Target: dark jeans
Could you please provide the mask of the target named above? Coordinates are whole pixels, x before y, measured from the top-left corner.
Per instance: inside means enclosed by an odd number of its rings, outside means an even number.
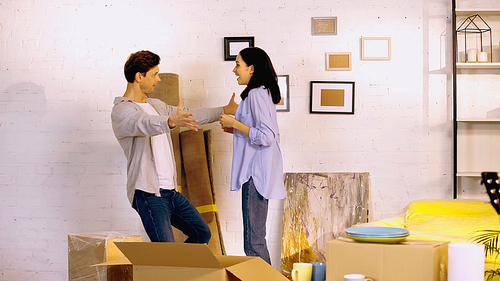
[[[242,204],[244,233],[244,251],[247,256],[258,256],[271,265],[270,255],[268,250],[265,235],[266,237],[266,224],[268,209],[268,200],[261,196],[256,189],[251,177],[242,187]]]
[[[188,243],[208,243],[211,237],[211,233],[209,227],[197,210],[185,196],[174,190],[161,190],[161,197],[136,189],[133,203],[133,207],[139,214],[142,222],[147,234],[152,242],[175,242],[172,225],[189,237],[183,242]]]

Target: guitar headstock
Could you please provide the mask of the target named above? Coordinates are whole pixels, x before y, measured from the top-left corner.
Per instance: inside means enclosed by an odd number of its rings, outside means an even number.
[[[500,214],[500,206],[499,181],[497,172],[482,172],[481,175],[482,177],[481,184],[484,184],[485,186],[492,205],[495,209],[498,214]]]

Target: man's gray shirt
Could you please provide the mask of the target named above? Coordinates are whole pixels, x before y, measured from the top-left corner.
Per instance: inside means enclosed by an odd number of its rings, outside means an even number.
[[[160,196],[159,186],[160,186],[153,157],[151,142],[151,136],[166,133],[169,144],[172,161],[175,161],[170,133],[170,128],[168,124],[168,119],[177,112],[177,107],[169,105],[158,99],[146,98],[146,102],[150,104],[157,111],[160,116],[153,116],[146,113],[134,102],[128,98],[124,97],[115,97],[114,104],[111,114],[111,118],[113,131],[117,139],[123,150],[127,160],[127,197],[132,205],[135,190],[138,189]],[[219,120],[219,116],[223,113],[223,107],[216,108],[203,108],[189,109],[183,108],[184,111],[194,113],[193,118],[198,120],[198,125],[214,122]],[[176,171],[174,171],[174,183],[177,187],[177,182]],[[174,170],[177,166],[173,163]]]

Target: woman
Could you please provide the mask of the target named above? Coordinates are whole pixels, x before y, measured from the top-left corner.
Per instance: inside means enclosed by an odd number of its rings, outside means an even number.
[[[276,74],[270,59],[263,49],[255,48],[246,48],[241,50],[236,59],[236,65],[232,72],[236,73],[238,85],[247,85],[241,94],[241,102],[234,117],[227,115],[221,115],[221,125],[225,132],[233,132],[233,155],[231,179],[231,190],[236,191],[242,189],[242,204],[244,231],[244,249],[247,256],[258,256],[270,264],[271,263],[266,241],[266,223],[268,208],[268,199],[283,199],[286,193],[283,181],[283,168],[282,157],[279,145],[279,130],[276,115],[276,104],[280,102],[281,97]]]

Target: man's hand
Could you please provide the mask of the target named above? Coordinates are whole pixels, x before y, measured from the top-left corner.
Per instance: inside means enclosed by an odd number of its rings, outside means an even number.
[[[185,127],[189,129],[197,131],[199,127],[198,123],[197,125],[198,120],[189,117],[195,115],[192,113],[183,111],[182,104],[182,100],[183,99],[179,98],[179,103],[176,114],[169,117],[168,122],[168,124],[170,128],[174,128],[178,126],[183,127]]]
[[[238,107],[238,103],[237,105],[234,100],[235,96],[235,93],[233,93],[231,98],[229,102],[226,106],[223,107],[224,111],[224,114],[235,115],[235,113]]]

